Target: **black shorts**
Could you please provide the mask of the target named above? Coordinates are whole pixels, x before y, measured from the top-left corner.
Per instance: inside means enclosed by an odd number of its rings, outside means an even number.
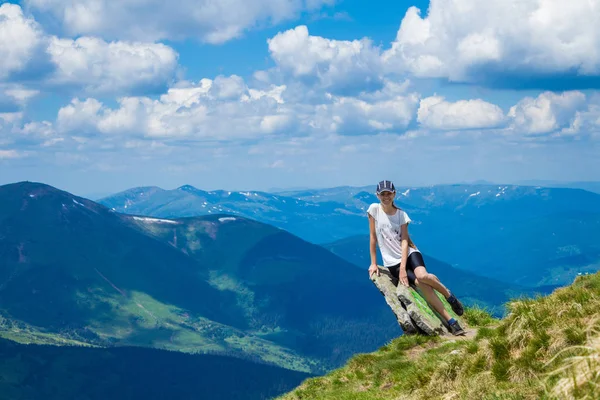
[[[406,270],[408,279],[410,285],[414,286],[416,278],[414,271],[414,269],[420,266],[425,266],[424,261],[422,255],[419,251],[414,251],[408,258],[406,264]],[[399,275],[400,263],[393,266],[387,267],[394,279],[399,281]],[[395,280],[394,284],[398,284]]]

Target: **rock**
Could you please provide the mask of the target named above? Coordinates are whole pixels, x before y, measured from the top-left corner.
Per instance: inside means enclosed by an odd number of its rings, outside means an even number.
[[[386,268],[379,268],[380,276],[376,274],[372,274],[370,278],[384,297],[386,302],[394,313],[399,324],[405,334],[415,334],[419,332],[411,320],[411,317],[400,301],[396,293],[396,286],[394,283],[395,280]]]
[[[434,291],[444,306],[444,307],[451,317],[459,321],[459,322],[463,328],[467,328],[466,327],[465,321],[456,314],[452,309],[450,305],[444,297],[438,292]],[[446,320],[436,311],[430,306],[429,306],[431,310],[435,315],[442,323],[446,330],[449,330],[449,326]],[[424,298],[420,289],[416,288],[417,293]]]
[[[396,288],[396,294],[401,303],[406,309],[414,324],[423,331],[424,334],[429,335],[439,335],[445,332],[444,326],[441,320],[431,308],[422,295],[416,291],[411,287],[407,287],[399,283]]]
[[[419,289],[411,287],[406,287],[399,283],[397,279],[391,276],[387,268],[379,267],[380,277],[375,274],[371,275],[371,279],[382,294],[395,315],[405,334],[411,334],[420,333],[428,335],[438,335],[449,334],[447,321],[436,312],[427,302]],[[463,328],[467,328],[465,322],[453,312],[450,306],[441,294],[436,291],[436,295],[442,300],[442,304],[452,317],[458,320]]]

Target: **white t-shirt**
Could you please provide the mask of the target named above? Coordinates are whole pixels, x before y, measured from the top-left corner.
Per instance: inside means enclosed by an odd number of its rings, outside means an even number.
[[[381,253],[384,266],[387,267],[399,264],[402,256],[401,241],[401,225],[412,222],[405,211],[397,209],[395,215],[389,215],[385,213],[380,203],[372,203],[366,212],[373,217],[375,221],[375,227],[378,245]],[[419,249],[408,246],[408,256]]]

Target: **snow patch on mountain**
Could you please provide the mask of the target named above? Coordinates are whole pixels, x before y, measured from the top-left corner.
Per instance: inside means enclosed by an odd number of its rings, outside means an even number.
[[[143,217],[139,217],[133,216],[132,218],[136,220],[148,223],[163,223],[178,224],[178,222],[173,220],[155,218]]]

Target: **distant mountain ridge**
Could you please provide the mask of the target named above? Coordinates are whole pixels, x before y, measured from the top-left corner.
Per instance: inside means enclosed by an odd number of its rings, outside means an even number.
[[[354,353],[374,348],[402,332],[364,271],[321,248],[274,227],[248,219],[223,214],[173,220],[117,213],[99,204],[43,184],[23,182],[0,187],[0,317],[6,329],[0,328],[0,335],[25,342],[50,343],[86,343],[99,346],[132,345],[190,352],[208,352],[226,355],[252,357],[292,370],[318,372],[339,364]]]
[[[417,244],[424,252],[457,268],[473,272],[479,275],[525,286],[552,286],[570,283],[577,274],[600,270],[600,195],[580,189],[550,188],[531,186],[475,184],[469,185],[460,184],[423,187],[397,187],[396,205],[407,211],[413,222],[410,231]],[[133,189],[102,200],[103,204],[125,213],[142,213],[159,217],[200,215],[224,212],[247,217],[279,227],[313,243],[328,243],[369,232],[365,209],[377,200],[373,187],[340,187],[324,189],[290,191],[274,194],[259,192],[205,192],[189,186],[170,191],[159,189],[151,193]]]
[[[538,186],[554,188],[566,188],[581,189],[592,192],[600,194],[600,181],[572,181],[568,182],[562,181],[540,180],[532,180],[526,181],[517,182],[517,184],[521,185]]]
[[[208,215],[221,213],[237,215],[253,219],[276,226],[313,243],[328,241],[332,234],[343,238],[349,216],[359,217],[360,211],[346,209],[344,205],[336,202],[329,202],[302,200],[286,196],[259,191],[235,192],[221,190],[215,191],[204,191],[189,185],[185,185],[172,190],[166,190],[155,187],[143,187],[131,189],[100,200],[98,202],[118,212],[168,218],[175,218]],[[360,229],[361,218],[354,218],[349,224],[355,224],[354,230]],[[329,219],[323,220],[322,215],[327,215]],[[320,229],[315,229],[315,225],[319,225]]]

